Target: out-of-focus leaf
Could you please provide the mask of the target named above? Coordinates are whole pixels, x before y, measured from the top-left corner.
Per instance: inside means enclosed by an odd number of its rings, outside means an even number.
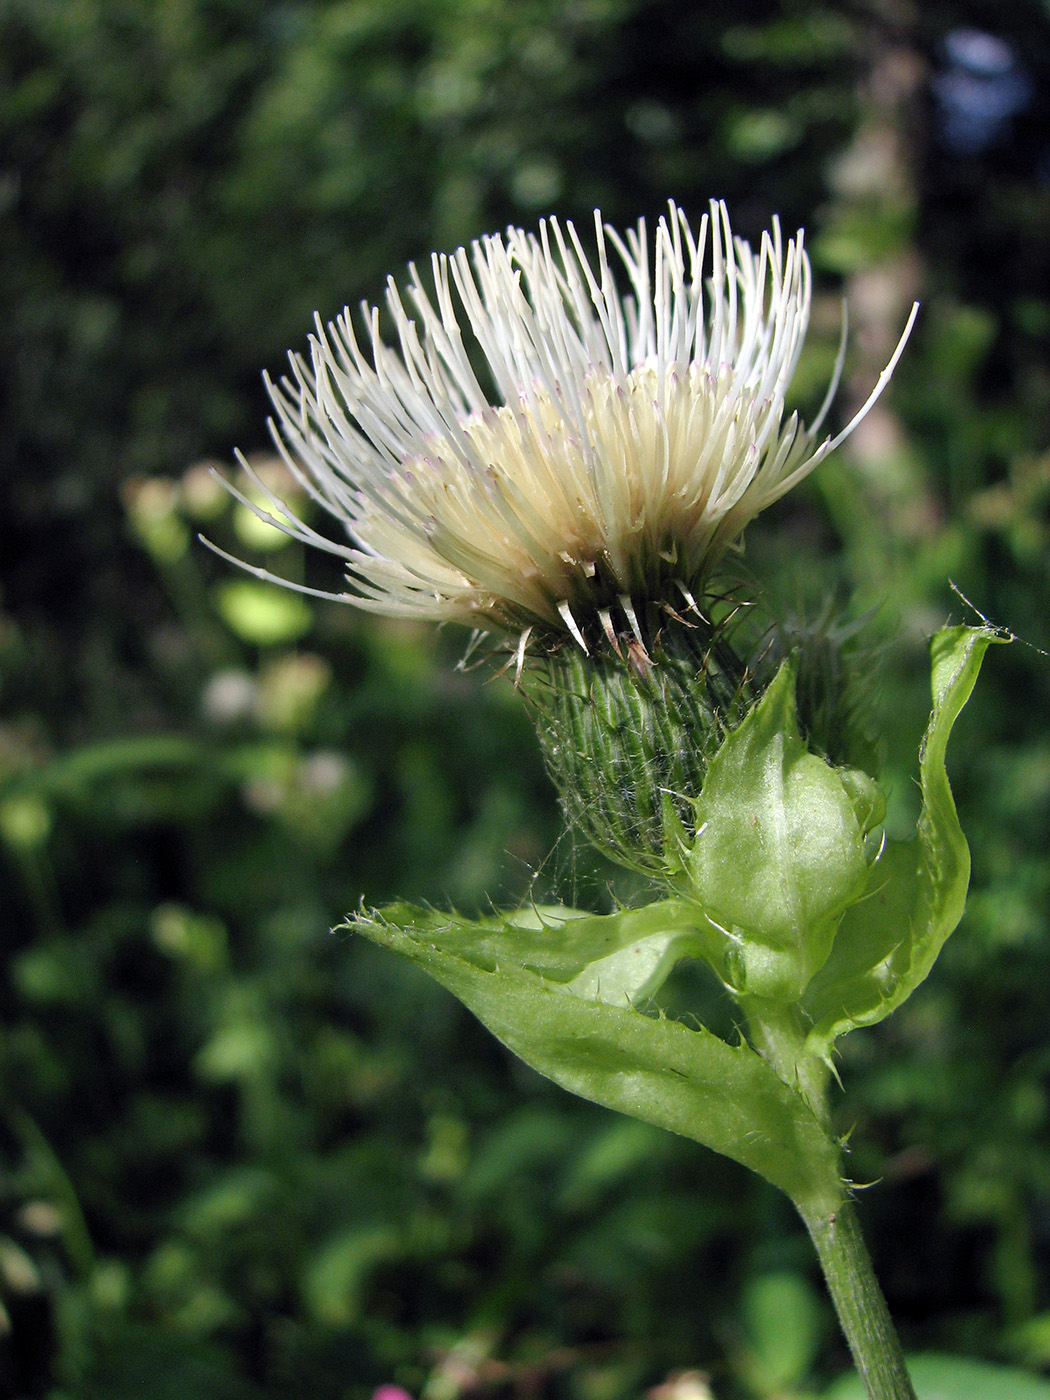
[[[1050,1400],[1050,1382],[1015,1368],[1003,1367],[958,1357],[929,1354],[907,1358],[908,1369],[919,1400]],[[859,1377],[852,1375],[840,1379],[826,1394],[825,1400],[864,1400],[865,1391]]]
[[[293,641],[305,635],[312,625],[313,613],[309,605],[296,594],[260,584],[250,579],[233,579],[221,584],[216,591],[217,606],[225,622],[242,640],[261,646],[274,645]]]
[[[785,1271],[763,1273],[749,1281],[742,1296],[742,1317],[747,1334],[748,1352],[744,1359],[743,1368],[753,1389],[760,1395],[787,1393],[805,1379],[816,1357],[821,1335],[821,1311],[812,1286],[801,1274]]]
[[[376,1223],[352,1227],[332,1237],[308,1263],[302,1283],[304,1298],[308,1311],[316,1321],[327,1326],[343,1327],[356,1319],[362,1290],[370,1270],[384,1261],[400,1257],[405,1249],[399,1231],[388,1225]]]
[[[153,1400],[184,1400],[191,1395],[196,1400],[261,1400],[263,1391],[237,1374],[236,1362],[223,1348],[190,1333],[135,1324],[116,1319],[91,1340],[90,1356],[77,1378],[76,1394],[86,1400],[138,1400],[147,1395]]]

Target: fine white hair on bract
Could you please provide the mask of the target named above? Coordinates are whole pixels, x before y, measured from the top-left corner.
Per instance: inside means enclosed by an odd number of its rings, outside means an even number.
[[[914,324],[917,304],[871,394],[839,433],[817,439],[841,377],[846,347],[846,321],[829,389],[815,420],[806,426],[784,404],[808,329],[813,279],[801,232],[784,244],[777,219],[756,250],[732,232],[725,204],[713,202],[695,230],[673,202],[650,243],[644,220],[621,236],[595,213],[596,254],[588,255],[571,221],[543,220],[536,234],[513,228],[432,260],[430,292],[411,264],[407,300],[389,278],[386,299],[398,344],[382,341],[379,308],[362,305],[368,348],[363,350],[348,310],[326,327],[318,317],[307,357],[291,353],[291,374],[266,384],[276,412],[270,431],[287,468],[304,492],[343,529],[345,540],[332,539],[309,526],[238,456],[259,498],[227,488],[259,517],[302,542],[342,558],[350,588],[341,594],[312,589],[233,559],[260,578],[391,616],[460,622],[518,639],[519,655],[534,628],[570,635],[587,651],[584,632],[596,617],[613,636],[613,609],[635,627],[635,606],[678,589],[690,602],[751,518],[791,489],[851,433],[883,392]],[[628,286],[622,291],[613,273],[616,260]]]

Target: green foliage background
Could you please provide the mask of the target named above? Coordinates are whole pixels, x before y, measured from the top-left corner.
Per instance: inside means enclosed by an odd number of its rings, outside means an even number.
[[[865,1227],[907,1346],[1050,1367],[1049,735],[1050,441],[1050,10],[1037,0],[859,0],[839,6],[784,0],[300,0],[0,0],[0,558],[0,915],[6,960],[0,984],[0,1394],[30,1397],[358,1400],[394,1380],[432,1400],[475,1394],[627,1400],[689,1366],[708,1370],[719,1398],[814,1393],[845,1364],[805,1241],[785,1201],[729,1163],[563,1096],[506,1056],[443,991],[375,949],[325,931],[353,907],[402,897],[475,910],[537,892],[602,901],[606,875],[566,848],[533,733],[508,681],[454,669],[464,638],[375,622],[236,580],[192,539],[200,527],[241,553],[264,545],[195,464],[266,448],[260,371],[303,343],[312,314],[381,295],[385,274],[485,231],[555,210],[586,225],[596,204],[619,225],[676,198],[697,215],[711,196],[726,196],[740,232],[805,224],[821,288],[799,398],[811,404],[833,356],[841,294],[856,331],[845,402],[866,394],[915,294],[925,308],[886,409],[752,536],[752,565],[790,600],[818,600],[831,581],[898,638],[876,685],[899,819],[912,809],[915,747],[928,709],[923,639],[948,615],[968,616],[947,581],[1031,644],[996,651],[948,755],[975,871],[968,916],[924,990],[888,1023],[844,1043],[842,1125],[854,1124],[853,1175],[881,1183],[864,1198]],[[950,34],[985,27],[1012,45],[1028,76],[1024,102],[973,150],[945,135]],[[328,588],[338,580],[291,547],[251,555]]]

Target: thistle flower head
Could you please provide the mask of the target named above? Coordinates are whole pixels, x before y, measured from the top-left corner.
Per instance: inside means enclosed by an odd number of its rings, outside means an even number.
[[[824,406],[809,427],[784,405],[810,319],[811,275],[801,233],[784,244],[776,221],[756,250],[732,234],[725,206],[715,203],[696,229],[673,203],[650,241],[644,221],[622,236],[595,217],[596,252],[588,255],[573,225],[549,219],[533,234],[514,228],[432,260],[432,288],[425,290],[414,266],[406,300],[390,280],[386,300],[397,338],[396,349],[381,339],[379,309],[363,307],[368,338],[363,347],[348,311],[311,338],[309,356],[291,355],[291,375],[267,385],[277,414],[271,429],[288,466],[317,504],[343,528],[344,539],[330,539],[305,524],[260,482],[271,509],[252,507],[293,536],[343,558],[350,589],[339,598],[389,616],[455,621],[517,639],[521,656],[530,633],[573,639],[586,652],[599,637],[638,634],[638,614],[653,601],[691,603],[749,520],[799,482],[856,426],[888,381],[912,322],[867,403],[837,437],[818,437],[841,370],[842,350]]]

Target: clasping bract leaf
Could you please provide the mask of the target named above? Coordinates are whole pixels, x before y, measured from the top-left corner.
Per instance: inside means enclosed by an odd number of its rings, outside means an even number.
[[[920,783],[923,803],[915,837],[906,841],[887,841],[865,896],[846,911],[829,958],[808,989],[802,1005],[814,1024],[807,1041],[809,1050],[827,1060],[834,1039],[855,1027],[877,1023],[903,1002],[927,976],[940,950],[962,917],[970,875],[969,850],[958,819],[945,768],[945,752],[950,733],[975,684],[986,651],[991,643],[1009,641],[1010,636],[987,627],[956,626],[939,631],[931,641],[933,710],[920,750]]]
[[[715,959],[725,938],[694,903],[668,898],[637,909],[623,909],[611,915],[596,915],[564,906],[529,906],[475,920],[398,903],[370,917],[360,916],[349,926],[371,937],[376,922],[410,928],[417,937],[431,937],[437,945],[487,971],[513,966],[538,975],[547,985],[585,1000],[629,1007],[640,1007],[659,990],[677,962],[686,957]]]
[[[403,904],[352,919],[348,927],[409,958],[457,996],[497,1038],[535,1070],[582,1097],[705,1144],[758,1172],[795,1199],[832,1212],[846,1195],[838,1171],[839,1146],[804,1101],[744,1040],[733,1046],[706,1029],[639,1012],[632,1002],[650,993],[678,955],[695,955],[718,931],[704,931],[702,913],[685,901],[672,900],[607,916],[592,916],[566,909],[533,909],[511,917],[472,921]]]
[[[799,733],[795,707],[795,662],[786,660],[762,698],[713,756],[696,808],[696,840],[686,863],[688,891],[731,938],[734,955],[718,970],[733,993],[791,1003],[798,999],[828,956],[844,909],[864,888],[871,868],[865,834],[881,818],[883,803],[876,783],[858,770],[839,770],[809,750]]]

